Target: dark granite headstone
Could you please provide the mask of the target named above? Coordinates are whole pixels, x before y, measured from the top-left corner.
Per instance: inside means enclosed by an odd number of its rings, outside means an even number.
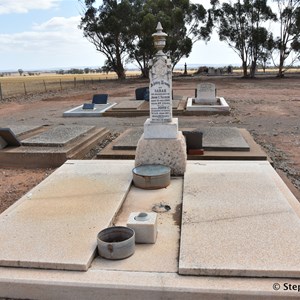
[[[144,87],[142,88],[137,88],[135,91],[136,100],[144,100],[149,101],[149,87]]]
[[[96,94],[93,96],[92,103],[97,104],[106,104],[108,99],[108,94]]]
[[[21,144],[17,137],[16,136],[10,128],[0,128],[0,136],[7,142],[8,146],[21,146]]]
[[[193,131],[184,131],[182,132],[186,140],[187,150],[194,149],[202,149],[203,147],[202,139],[203,137],[203,133],[200,131],[195,130]]]
[[[82,107],[82,109],[90,109],[88,110],[94,109],[94,103],[84,103]]]

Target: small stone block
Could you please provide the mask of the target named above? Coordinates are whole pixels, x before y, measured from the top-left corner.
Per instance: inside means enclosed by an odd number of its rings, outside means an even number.
[[[94,103],[84,103],[82,107],[82,109],[88,109],[93,110],[94,108]]]
[[[161,123],[157,123],[153,122],[148,118],[144,124],[144,138],[147,139],[175,139],[177,138],[178,130],[178,118],[172,118],[172,122]]]
[[[188,155],[202,155],[204,154],[204,150],[202,149],[188,149]]]
[[[148,213],[140,212],[134,212],[130,214],[130,215],[127,222],[127,226],[135,231],[135,242],[138,243],[149,244],[153,244],[156,242],[157,234],[157,213],[153,212],[146,212]]]

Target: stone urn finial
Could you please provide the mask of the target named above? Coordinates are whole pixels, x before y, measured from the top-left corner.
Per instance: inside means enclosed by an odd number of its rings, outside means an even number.
[[[168,35],[162,31],[162,26],[160,22],[158,22],[157,29],[156,27],[157,32],[153,34],[152,35],[154,39],[154,45],[155,47],[158,51],[157,55],[164,55],[163,50],[166,44],[166,38]]]

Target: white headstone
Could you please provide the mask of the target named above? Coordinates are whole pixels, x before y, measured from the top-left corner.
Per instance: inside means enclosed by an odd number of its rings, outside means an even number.
[[[172,82],[171,78],[172,74],[171,60],[163,56],[158,56],[153,60],[153,64],[149,74],[150,80],[150,118],[151,122],[158,123],[164,123],[172,121]]]
[[[154,43],[158,51],[153,60],[150,60],[150,70],[149,74],[150,82],[149,90],[150,94],[150,117],[144,124],[144,139],[152,139],[156,138],[160,139],[164,138],[169,139],[176,139],[178,132],[178,118],[172,118],[172,66],[171,61],[162,50],[165,44],[166,34],[162,32],[163,31],[160,22],[157,27],[157,31],[154,35]]]
[[[149,90],[150,94],[149,100],[150,102],[150,116],[144,124],[144,132],[137,145],[135,160],[135,165],[138,166],[148,164],[158,164],[171,167],[171,175],[183,175],[185,171],[187,155],[185,139],[181,131],[178,131],[178,118],[172,118],[172,68],[170,59],[167,58],[166,54],[162,51],[166,43],[167,34],[162,31],[162,26],[158,22],[157,32],[152,35],[154,39],[154,47],[158,50],[156,54],[149,64],[150,68],[149,76],[150,80]]]
[[[197,85],[197,96],[195,99],[195,103],[204,103],[213,104],[217,102],[215,84],[211,83],[201,83]]]

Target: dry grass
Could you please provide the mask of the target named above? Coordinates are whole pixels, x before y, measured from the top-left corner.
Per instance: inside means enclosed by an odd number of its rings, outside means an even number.
[[[26,76],[21,76],[17,73],[12,74],[12,76],[0,77],[0,100],[6,99],[22,95],[39,93],[71,89],[87,86],[91,86],[99,81],[108,80],[116,80],[117,78],[116,73],[112,72],[107,73],[83,74],[66,74],[64,75],[52,73],[44,73],[37,75],[30,76],[26,74]],[[266,74],[276,76],[278,70],[274,68],[275,69],[267,69],[265,73],[260,69],[258,70],[258,74]],[[135,77],[140,75],[140,71],[127,71],[126,73],[127,77]],[[291,68],[285,72],[288,73],[300,73],[300,68]],[[242,76],[242,69],[234,69],[233,74],[237,76]],[[191,75],[196,71],[194,70],[188,70],[188,74]],[[177,71],[177,74],[181,74],[183,71]]]
[[[4,77],[0,77],[0,100],[20,95],[37,93],[53,91],[64,90],[68,89],[73,88],[81,87],[85,85],[92,85],[100,81],[107,80],[113,80],[118,78],[114,72],[109,72],[108,74],[104,73],[88,74],[66,74],[64,75],[52,73],[46,73],[38,75],[28,76],[21,76],[17,74],[10,76]],[[130,71],[126,73],[128,77],[138,76],[140,73],[136,71]]]

